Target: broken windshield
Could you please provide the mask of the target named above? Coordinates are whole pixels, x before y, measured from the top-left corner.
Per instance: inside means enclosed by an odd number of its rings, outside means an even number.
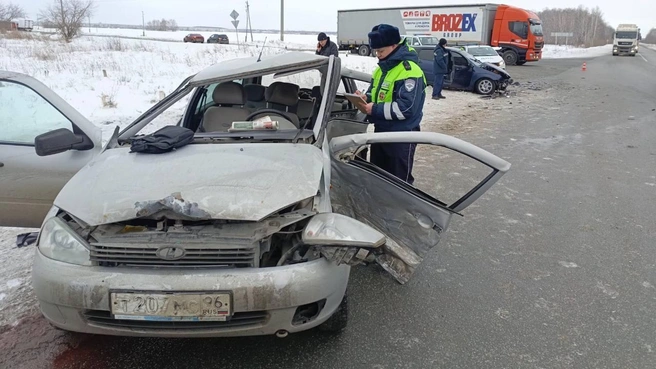
[[[253,58],[235,59],[212,65],[193,76],[189,83],[177,89],[160,101],[120,132],[118,141],[122,143],[129,142],[130,138],[151,131],[157,127],[175,125],[190,129],[198,136],[202,134],[204,138],[211,136],[218,140],[248,138],[255,140],[262,139],[289,140],[282,132],[290,132],[292,136],[305,137],[304,129],[312,133],[310,141],[320,136],[321,120],[318,115],[331,110],[322,107],[331,104],[332,99],[322,99],[323,89],[332,79],[329,72],[332,65],[328,58],[301,53],[290,52],[272,56],[261,60]],[[326,95],[334,97],[332,82]],[[259,122],[252,129],[248,129],[247,123]],[[255,135],[249,133],[256,131],[263,133]]]

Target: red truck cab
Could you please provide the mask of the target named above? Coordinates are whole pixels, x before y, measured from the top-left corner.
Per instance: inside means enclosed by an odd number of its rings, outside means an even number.
[[[542,26],[539,17],[534,13],[530,11],[506,5],[499,5],[496,12],[491,42],[491,46],[502,48],[501,54],[504,60],[507,65],[522,65],[528,62],[541,61],[544,44]]]

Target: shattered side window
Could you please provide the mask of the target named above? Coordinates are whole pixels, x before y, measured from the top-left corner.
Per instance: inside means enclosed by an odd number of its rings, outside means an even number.
[[[409,150],[410,144],[395,143],[382,145],[365,145],[352,148],[350,152],[360,159],[372,164],[406,182],[410,183],[417,189],[449,206],[455,203],[488,177],[492,173],[492,169],[486,165],[476,160],[444,147],[426,144],[415,144],[415,152],[412,156]],[[383,158],[385,150],[407,151],[413,163],[412,169],[398,167],[387,167]]]

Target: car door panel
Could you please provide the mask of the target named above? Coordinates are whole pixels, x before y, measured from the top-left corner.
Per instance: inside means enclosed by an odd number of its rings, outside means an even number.
[[[83,151],[70,151],[50,156],[40,157],[35,154],[34,147],[24,146],[13,146],[0,143],[0,159],[4,165],[0,169],[0,226],[38,228],[57,195],[66,183],[84,166],[92,159],[97,152],[96,150]]]
[[[466,89],[470,87],[472,76],[472,70],[470,66],[455,66],[454,81],[455,86],[462,89]]]
[[[61,189],[75,173],[90,161],[101,149],[101,131],[47,87],[33,78],[22,74],[0,71],[0,105],[4,106],[0,116],[0,164],[0,226],[8,226],[38,228],[51,206],[54,199]],[[59,128],[65,128],[88,137],[93,144],[93,149],[80,151],[72,150],[49,156],[38,156],[34,146],[34,137]]]
[[[454,70],[452,84],[454,88],[465,89],[469,88],[471,80],[473,73],[473,69],[465,57],[460,54],[456,52],[452,52],[451,56]]]
[[[361,221],[375,228],[387,236],[387,243],[375,252],[375,260],[401,284],[408,282],[417,267],[427,255],[429,251],[437,245],[450,223],[452,215],[461,212],[488,190],[510,167],[509,163],[478,147],[453,137],[436,133],[420,132],[395,132],[391,133],[367,133],[333,138],[330,142],[332,159],[331,170],[331,201],[334,211]],[[355,149],[373,143],[412,143],[442,146],[479,161],[491,169],[491,174],[450,206],[438,200],[362,159]]]

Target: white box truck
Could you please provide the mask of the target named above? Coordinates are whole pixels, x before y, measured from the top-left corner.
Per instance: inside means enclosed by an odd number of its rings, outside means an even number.
[[[635,56],[639,50],[639,42],[641,38],[640,29],[636,24],[620,24],[617,28],[614,35],[613,48],[612,56],[627,55]]]
[[[385,23],[398,27],[402,35],[421,35],[447,39],[449,46],[480,44],[501,48],[499,52],[507,65],[517,65],[540,60],[544,44],[541,21],[537,15],[527,10],[503,4],[478,4],[473,5],[415,6],[376,9],[338,10],[337,44],[341,50],[349,50],[364,56],[372,54],[367,35],[376,24]]]
[[[17,27],[18,30],[25,31],[29,31],[31,32],[33,30],[34,22],[33,20],[25,18],[17,18],[12,20],[12,22],[16,23]]]

